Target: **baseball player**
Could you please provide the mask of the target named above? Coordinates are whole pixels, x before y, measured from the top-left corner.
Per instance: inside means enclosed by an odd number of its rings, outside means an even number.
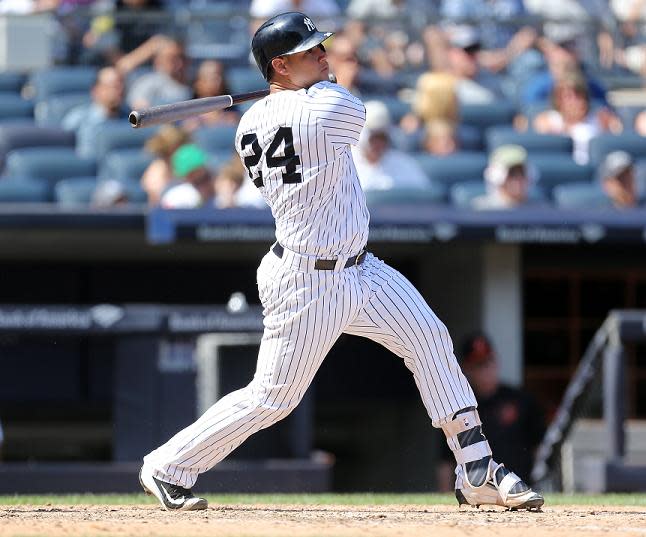
[[[253,36],[252,49],[257,65],[270,85],[270,94],[253,105],[242,117],[236,135],[235,145],[252,181],[271,208],[276,224],[276,241],[259,265],[257,276],[259,296],[264,309],[264,330],[255,374],[249,385],[222,398],[195,422],[145,457],[139,478],[145,491],[157,497],[166,510],[204,510],[208,503],[190,492],[200,474],[209,470],[254,433],[286,417],[299,403],[326,355],[342,333],[367,337],[383,345],[401,358],[412,373],[433,426],[442,428],[456,460],[456,495],[460,504],[496,504],[515,509],[539,509],[545,501],[515,474],[494,461],[476,409],[476,399],[455,358],[450,334],[412,284],[401,274],[365,250],[368,234],[369,215],[352,158],[351,146],[356,145],[365,120],[365,105],[341,86],[328,81],[329,70],[323,41],[333,34],[319,32],[308,16],[292,11],[274,17],[263,24]]]

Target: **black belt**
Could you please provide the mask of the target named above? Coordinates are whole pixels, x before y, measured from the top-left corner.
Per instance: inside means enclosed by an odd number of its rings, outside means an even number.
[[[316,259],[313,267],[317,270],[334,270],[336,267],[336,259]],[[343,268],[348,268],[357,265],[361,265],[365,259],[367,252],[363,249],[362,252],[355,256],[348,258]],[[284,253],[284,248],[279,243],[275,243],[272,247],[271,250],[277,257],[282,258]]]

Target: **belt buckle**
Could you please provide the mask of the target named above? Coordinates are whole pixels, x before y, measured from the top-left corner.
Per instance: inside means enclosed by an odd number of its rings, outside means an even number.
[[[356,267],[359,266],[359,262],[361,258],[365,253],[366,252],[365,249],[361,251],[355,258],[354,266]]]

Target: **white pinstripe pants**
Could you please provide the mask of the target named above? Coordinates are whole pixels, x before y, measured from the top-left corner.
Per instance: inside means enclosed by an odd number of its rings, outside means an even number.
[[[159,479],[189,488],[193,486],[199,474],[209,470],[254,433],[275,423],[289,414],[299,403],[327,353],[342,333],[367,337],[383,345],[401,358],[411,371],[433,425],[438,427],[448,422],[456,411],[476,405],[475,397],[456,360],[448,331],[412,284],[400,273],[369,253],[362,265],[334,272],[321,270],[295,271],[289,262],[269,252],[258,267],[258,289],[264,309],[264,333],[259,352],[256,374],[250,384],[223,397],[195,422],[145,457],[145,462]]]

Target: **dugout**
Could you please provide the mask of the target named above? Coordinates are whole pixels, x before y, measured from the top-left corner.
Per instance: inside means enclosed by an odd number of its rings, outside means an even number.
[[[587,342],[611,309],[646,307],[646,255],[644,247],[645,216],[640,212],[594,214],[550,210],[509,214],[481,214],[416,206],[413,211],[402,206],[372,210],[370,249],[404,272],[418,287],[448,326],[456,342],[476,327],[489,331],[500,353],[504,378],[510,383],[525,384],[539,399],[548,413],[556,407]],[[243,292],[252,306],[256,305],[255,268],[274,237],[270,214],[260,211],[193,212],[189,211],[143,213],[127,210],[112,213],[68,212],[14,208],[0,210],[0,292],[4,305],[34,306],[161,303],[200,306],[226,303],[233,292]],[[326,360],[313,386],[314,412],[313,448],[335,457],[331,485],[334,490],[427,490],[435,485],[434,461],[441,438],[430,426],[408,372],[399,361],[378,346],[356,338],[342,337]],[[4,460],[11,463],[66,461],[76,466],[96,461],[111,465],[114,457],[110,446],[113,418],[112,394],[99,386],[114,375],[113,348],[104,337],[64,341],[60,338],[4,334],[0,344],[22,348],[12,359],[22,367],[14,370],[4,351],[0,412],[8,438]],[[637,344],[627,349],[627,417],[643,418],[646,413],[639,392],[646,376],[643,348]],[[62,454],[61,424],[66,424],[71,438],[91,446],[90,451]],[[15,434],[28,439],[34,434],[45,451],[27,453],[10,447]],[[43,416],[36,429],[31,427],[33,416]]]

